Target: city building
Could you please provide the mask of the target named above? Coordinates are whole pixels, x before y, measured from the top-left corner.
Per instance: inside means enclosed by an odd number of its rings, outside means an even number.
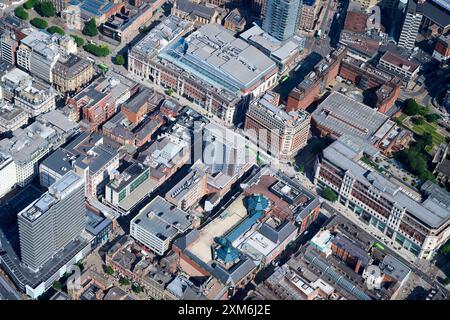
[[[287,100],[287,111],[302,109],[306,109],[322,94],[326,92],[326,88],[336,77],[339,71],[341,62],[347,55],[347,51],[345,47],[339,49],[330,53],[330,55],[324,58],[316,64],[313,71],[307,74],[303,80],[289,93]]]
[[[0,178],[2,182],[0,188],[0,197],[2,197],[14,188],[17,180],[16,175],[16,168],[12,157],[7,154],[0,152]]]
[[[59,147],[78,132],[78,125],[69,121],[58,111],[51,111],[50,113],[44,114],[36,118],[36,121],[24,128],[20,128],[14,131],[11,138],[6,138],[0,141],[0,151],[10,155],[13,159],[16,167],[17,183],[20,186],[26,186],[38,173],[38,165],[41,159],[53,150]]]
[[[406,13],[405,17],[398,42],[398,45],[411,51],[415,46],[416,39],[422,22],[423,17],[422,13],[422,9],[421,5],[416,2],[416,0],[409,0],[408,5],[406,9]]]
[[[225,17],[224,22],[224,27],[236,33],[238,32],[242,32],[245,28],[246,24],[246,20],[238,9],[234,9]]]
[[[123,9],[125,4],[122,2],[117,3],[106,0],[69,0],[69,5],[79,7],[81,19],[84,21],[88,21],[91,19],[95,19],[96,24],[99,25],[107,21],[108,18],[118,13]],[[60,0],[54,0],[57,1],[62,1]]]
[[[347,135],[370,142],[375,143],[377,138],[384,136],[385,132],[396,124],[387,116],[370,107],[351,98],[341,93],[334,91],[325,100],[321,102],[315,111],[311,115],[314,126],[319,131],[321,136],[328,135],[335,139],[343,135]]]
[[[162,0],[154,0],[142,6],[132,7],[125,4],[125,9],[110,17],[101,26],[102,33],[120,42],[130,42],[135,36],[139,29],[144,26],[150,21],[154,14],[161,6],[165,2]]]
[[[401,78],[405,86],[411,86],[413,83],[420,69],[420,65],[419,64],[396,53],[391,51],[386,51],[380,59],[378,66],[380,69],[392,74]]]
[[[299,0],[274,0],[272,1],[265,1],[264,16],[262,26],[263,30],[272,36],[281,41],[285,40],[294,35],[297,29],[299,19],[301,3]]]
[[[0,56],[1,60],[5,61],[12,65],[16,65],[16,52],[19,45],[16,35],[12,32],[5,32],[1,34],[0,39]]]
[[[3,100],[0,104],[0,133],[6,133],[11,132],[27,124],[28,123],[29,115],[25,110],[20,107],[14,106],[9,103]]]
[[[65,23],[68,29],[71,30],[76,30],[80,31],[82,30],[84,25],[82,20],[81,17],[81,12],[80,7],[79,7],[75,5],[69,5],[60,13],[62,19]]]
[[[175,205],[179,208],[185,211],[191,208],[198,203],[200,199],[204,197],[207,193],[207,188],[208,176],[206,172],[199,167],[193,167],[189,173],[167,192],[165,196],[166,200]]]
[[[339,201],[362,219],[380,230],[389,238],[422,259],[431,259],[439,246],[447,241],[450,236],[450,211],[448,205],[438,200],[435,195],[428,195],[421,198],[413,197],[400,182],[395,183],[374,169],[364,165],[361,159],[364,155],[373,159],[374,155],[368,148],[354,140],[340,139],[325,149],[317,162],[314,181],[321,188],[329,187],[337,193]]]
[[[384,113],[388,112],[395,104],[396,100],[399,98],[402,84],[401,78],[389,74],[369,64],[358,60],[351,56],[348,56],[342,60],[339,72],[340,77],[351,82],[370,95],[370,99],[365,99],[371,106],[377,108],[378,111]]]
[[[171,10],[171,14],[185,20],[193,22],[196,25],[202,25],[211,23],[215,23],[222,24],[222,20],[225,16],[226,12],[225,10],[221,8],[216,6],[212,6],[205,3],[200,3],[195,1],[185,0],[175,0]]]
[[[450,58],[450,35],[441,35],[437,40],[432,56],[437,60],[442,63],[446,63]]]
[[[68,55],[70,56],[64,57],[59,59],[52,70],[53,82],[54,87],[59,91],[64,93],[76,91],[86,84],[90,82],[94,74],[93,64],[89,61],[78,56],[73,54]]]
[[[215,24],[204,25],[186,38],[180,37],[191,28],[188,22],[181,20],[177,17],[169,16],[140,42],[130,50],[128,69],[135,74],[147,79],[156,84],[167,88],[171,88],[177,93],[198,104],[221,119],[228,125],[239,122],[243,114],[239,110],[244,107],[245,97],[251,94],[258,96],[276,84],[277,70],[275,63],[254,47],[234,37],[230,31],[219,25]],[[167,39],[159,42],[158,39]],[[167,42],[165,46],[160,45]]]
[[[150,168],[138,162],[135,162],[130,165],[120,173],[118,172],[113,175],[109,183],[105,187],[105,201],[113,206],[118,208],[123,214],[128,214],[131,210],[156,189],[157,185],[155,182],[150,179]]]
[[[45,82],[33,79],[32,81],[28,82],[21,86],[16,88],[15,93],[14,102],[16,106],[21,108],[27,112],[30,117],[35,117],[39,115],[50,111],[56,109],[56,101],[55,101],[57,93],[53,86]]]
[[[167,252],[173,240],[178,236],[186,232],[191,227],[192,219],[188,213],[178,208],[161,197],[158,196],[144,207],[136,217],[134,217],[130,224],[130,235],[150,250],[161,256]]]
[[[291,161],[298,151],[306,145],[308,139],[311,117],[307,112],[302,110],[286,112],[284,105],[278,106],[277,102],[273,100],[273,93],[267,92],[261,99],[253,101],[250,105],[246,114],[245,127],[246,135],[260,147],[271,153],[271,155],[283,161]]]
[[[118,111],[121,104],[130,98],[137,90],[137,83],[113,72],[109,72],[103,77],[98,78],[84,89],[72,97],[69,97],[66,102],[75,114],[75,120],[80,122],[88,131],[95,131]]]
[[[85,229],[84,183],[84,179],[70,170],[59,180],[49,187],[49,190],[37,200],[33,202],[18,214],[18,220],[21,254],[21,259],[23,263],[33,271],[37,271],[58,252],[79,235]]]
[[[256,24],[254,24],[251,28],[240,34],[240,37],[253,46],[260,50],[273,60],[278,66],[280,75],[284,74],[296,66],[305,47],[306,42],[306,38],[298,35],[293,36],[284,41],[280,41],[267,33]]]
[[[87,232],[93,236],[93,238],[91,241],[91,248],[94,249],[100,246],[108,241],[113,228],[113,224],[110,218],[104,217],[88,209],[87,208],[85,217],[86,221],[85,226],[86,233]]]
[[[1,92],[2,98],[10,102],[14,102],[14,98],[16,94],[16,90],[31,82],[33,77],[29,74],[17,68],[14,68],[8,71],[6,69],[5,72],[1,77]]]
[[[49,187],[69,170],[72,170],[84,178],[85,184],[85,193],[87,197],[94,197],[103,192],[105,187],[113,173],[119,166],[119,154],[117,150],[105,143],[103,136],[95,132],[93,133],[84,132],[73,140],[63,148],[57,150],[46,158],[39,166],[40,181],[42,186]]]
[[[318,18],[317,14],[318,14],[320,6],[320,4],[318,0],[306,0],[302,2],[300,9],[300,15],[298,28],[304,30],[310,31],[314,29]]]

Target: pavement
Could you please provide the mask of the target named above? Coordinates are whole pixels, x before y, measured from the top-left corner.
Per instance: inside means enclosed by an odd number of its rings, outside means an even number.
[[[21,296],[15,288],[0,274],[0,300],[22,300]]]

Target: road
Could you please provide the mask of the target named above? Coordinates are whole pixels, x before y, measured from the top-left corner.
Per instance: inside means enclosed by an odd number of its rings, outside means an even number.
[[[16,291],[14,287],[5,280],[1,274],[0,275],[0,300],[22,300],[22,299],[18,292]]]

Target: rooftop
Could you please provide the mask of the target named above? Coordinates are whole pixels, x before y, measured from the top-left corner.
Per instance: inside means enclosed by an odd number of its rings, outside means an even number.
[[[381,58],[380,61],[384,61],[388,63],[396,66],[403,69],[413,72],[418,68],[419,68],[419,65],[414,62],[404,58],[399,55],[398,55],[391,51],[387,51]]]
[[[168,202],[160,196],[158,196],[144,207],[136,217],[132,219],[132,224],[138,225],[142,228],[160,238],[161,240],[172,239],[177,235],[186,231],[191,225],[191,219],[190,215]]]
[[[378,130],[389,118],[385,115],[366,105],[356,101],[349,97],[338,92],[334,91],[322,102],[312,114],[313,121],[319,126],[326,128],[339,136],[346,134],[364,139],[369,141]]]

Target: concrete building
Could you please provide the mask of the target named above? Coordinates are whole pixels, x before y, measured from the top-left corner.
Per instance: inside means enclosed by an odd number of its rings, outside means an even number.
[[[130,227],[130,235],[139,242],[158,255],[162,256],[166,253],[174,239],[178,236],[184,233],[190,228],[192,223],[190,215],[158,196],[145,207],[140,212],[131,222]]]
[[[22,211],[18,214],[18,220],[21,255],[21,259],[23,263],[33,271],[37,271],[49,260],[82,232],[85,227],[84,186],[84,179],[70,171],[51,186],[48,192],[29,205]]]
[[[314,182],[321,188],[329,187],[338,194],[338,201],[347,207],[363,220],[382,231],[385,235],[420,258],[425,259],[431,259],[439,246],[447,241],[450,236],[450,212],[448,204],[438,200],[436,195],[426,195],[421,198],[413,198],[400,183],[395,184],[373,168],[368,169],[361,160],[363,154],[373,159],[374,155],[370,149],[354,140],[339,139],[324,150],[316,165]]]
[[[287,109],[288,111],[308,108],[318,97],[326,92],[326,88],[330,82],[334,80],[338,74],[341,62],[347,55],[347,49],[344,47],[330,53],[330,55],[324,58],[316,64],[313,71],[307,74],[303,80],[290,92],[287,101]]]
[[[79,89],[84,85],[90,82],[94,74],[94,70],[93,65],[91,62],[76,55],[71,54],[67,56],[59,59],[52,70],[53,84],[57,90],[64,93],[67,92],[71,92],[75,91]]]
[[[150,179],[150,168],[138,162],[136,162],[127,167],[123,172],[114,174],[110,182],[105,186],[105,201],[118,208],[123,214],[127,214],[146,197],[153,191],[156,189],[157,184]]]
[[[20,107],[14,106],[4,100],[3,102],[0,102],[0,133],[4,133],[11,132],[27,124],[29,117],[28,113]]]
[[[422,10],[421,6],[414,0],[409,0],[408,5],[406,9],[406,14],[398,42],[398,45],[411,51],[415,46],[416,39],[423,19]]]
[[[265,2],[264,15],[262,26],[263,30],[272,36],[281,41],[285,40],[294,35],[294,34],[297,29],[299,19],[301,3],[299,0],[274,0]]]
[[[432,56],[438,61],[442,63],[446,63],[450,58],[450,35],[441,35],[437,40]]]
[[[48,114],[37,117],[35,122],[23,129],[20,128],[14,131],[12,138],[6,138],[0,141],[0,150],[10,155],[13,159],[16,167],[17,181],[19,186],[26,186],[38,173],[38,165],[41,159],[53,150],[57,148],[78,132],[78,125],[69,121],[61,114],[57,111],[53,111],[52,116],[46,117]]]
[[[47,187],[51,185],[68,171],[72,170],[84,178],[85,184],[85,193],[87,197],[95,197],[101,193],[115,170],[119,167],[119,155],[117,150],[109,146],[104,144],[104,137],[97,133],[91,133],[84,132],[72,141],[66,146],[53,153],[42,162],[39,167],[40,181],[42,186]]]
[[[306,145],[308,138],[311,118],[309,114],[302,110],[286,112],[284,105],[278,106],[278,103],[273,101],[273,97],[269,91],[260,99],[252,102],[246,114],[245,128],[247,136],[265,150],[266,150],[276,157],[283,161],[290,161],[298,152],[302,148]]]
[[[0,178],[2,182],[0,186],[0,198],[12,190],[15,185],[17,181],[16,172],[16,168],[12,157],[4,153],[0,153]]]
[[[27,83],[20,87],[16,88],[14,100],[16,106],[21,108],[27,112],[30,117],[35,117],[39,115],[55,109],[56,107],[56,103],[55,101],[57,93],[53,86],[47,83],[40,81],[33,80]]]
[[[413,83],[413,82],[417,76],[420,69],[420,65],[412,60],[402,56],[394,52],[388,51],[382,55],[379,61],[378,67],[383,70],[397,76],[402,79],[404,85],[410,87]]]
[[[193,167],[191,171],[171,189],[166,193],[165,198],[171,203],[175,205],[182,210],[186,211],[196,205],[203,196],[207,194],[207,187],[208,175],[202,168],[198,167]]]
[[[225,17],[224,22],[224,27],[234,32],[242,32],[245,28],[246,24],[246,20],[243,16],[238,9],[234,9]]]
[[[19,44],[16,38],[17,38],[15,34],[11,32],[5,32],[1,34],[0,39],[0,56],[1,60],[5,61],[12,65],[16,65],[16,52],[19,45]]]
[[[319,8],[320,8],[319,1],[317,0],[306,0],[301,3],[299,22],[298,28],[301,29],[309,31],[314,29],[316,22],[318,18],[317,16]]]
[[[212,23],[216,23],[221,24],[222,20],[225,16],[226,12],[224,9],[214,6],[211,6],[206,4],[188,0],[177,0],[173,2],[173,6],[171,10],[171,14],[185,20],[190,21],[197,25],[202,25]]]
[[[16,94],[16,90],[23,87],[27,84],[32,82],[32,77],[30,74],[23,71],[17,68],[13,68],[13,69],[6,72],[1,76],[1,88],[2,98],[12,103],[14,102],[14,98]]]

